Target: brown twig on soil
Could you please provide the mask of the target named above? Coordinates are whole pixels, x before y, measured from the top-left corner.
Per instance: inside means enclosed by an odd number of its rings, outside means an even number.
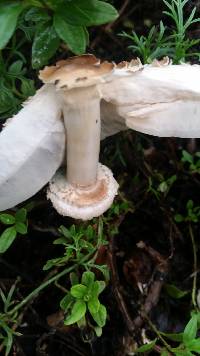
[[[109,250],[108,255],[109,259],[109,263],[111,271],[111,277],[112,281],[113,289],[117,303],[119,307],[125,323],[130,334],[131,333],[132,334],[135,329],[135,327],[130,317],[124,301],[124,299],[120,291],[120,283],[117,271],[115,258],[114,257],[115,253],[114,248],[113,237],[110,238],[109,246]]]
[[[164,281],[166,275],[168,271],[168,259],[164,259],[162,255],[159,252],[148,246],[143,242],[138,243],[137,246],[143,249],[148,252],[148,253],[155,262],[156,263],[156,267],[154,271],[154,276],[157,275],[158,276],[156,280],[152,282],[147,296],[143,306],[138,316],[133,320],[130,316],[128,311],[123,297],[120,291],[120,283],[117,271],[115,256],[114,240],[111,236],[109,243],[109,260],[111,271],[112,280],[115,297],[124,320],[128,330],[131,334],[140,327],[141,327],[145,319],[145,317],[157,304],[159,300],[160,294]]]
[[[137,247],[144,249],[151,257],[155,262],[156,263],[156,267],[154,271],[154,276],[155,274],[158,276],[156,280],[153,281],[149,289],[149,291],[143,306],[142,307],[139,316],[135,318],[133,322],[136,327],[141,327],[144,321],[144,319],[149,313],[157,304],[159,300],[160,294],[166,275],[168,271],[168,259],[164,259],[162,255],[151,247],[146,245],[143,241],[140,241],[137,245]]]

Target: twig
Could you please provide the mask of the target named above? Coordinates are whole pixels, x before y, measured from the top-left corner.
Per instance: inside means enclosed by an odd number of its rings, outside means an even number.
[[[192,297],[192,302],[195,309],[198,309],[197,304],[196,298],[197,280],[197,254],[195,241],[193,232],[191,224],[189,224],[189,234],[191,239],[193,251],[193,265],[194,275],[193,280]]]
[[[127,310],[126,305],[120,291],[120,284],[118,275],[116,265],[114,246],[114,239],[112,235],[109,240],[109,250],[108,255],[109,259],[109,263],[111,271],[111,276],[113,288],[116,300],[123,317],[125,323],[130,334],[132,334],[134,330],[135,332],[135,327],[131,319]]]
[[[159,300],[161,290],[164,283],[165,278],[168,271],[168,259],[163,259],[163,258],[159,252],[148,246],[142,241],[141,241],[136,245],[140,248],[144,249],[151,257],[157,264],[156,269],[155,267],[154,275],[156,274],[158,275],[157,280],[153,281],[149,289],[149,291],[143,306],[138,317],[136,317],[134,321],[133,321],[136,328],[137,326],[137,328],[142,326],[144,317],[156,306]]]
[[[145,315],[144,316],[151,328],[159,338],[162,342],[164,346],[165,346],[170,353],[170,355],[174,355],[174,353],[171,347],[165,340],[162,336],[158,329],[156,327],[149,318],[147,314]]]

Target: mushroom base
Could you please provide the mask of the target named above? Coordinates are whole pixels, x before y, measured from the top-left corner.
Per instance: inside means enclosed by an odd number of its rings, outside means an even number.
[[[68,216],[72,217],[76,219],[89,220],[102,214],[110,207],[113,201],[118,189],[118,184],[114,178],[112,173],[110,169],[103,165],[99,164],[97,174],[97,180],[95,184],[91,186],[87,187],[82,187],[69,184],[66,180],[65,172],[58,171],[55,175],[50,182],[48,191],[47,196],[51,201],[54,207],[58,212],[60,214],[64,216]]]

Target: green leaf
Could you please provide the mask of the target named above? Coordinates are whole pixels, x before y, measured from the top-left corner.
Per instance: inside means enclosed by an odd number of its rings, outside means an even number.
[[[70,290],[71,295],[76,298],[80,298],[80,299],[84,297],[87,291],[87,287],[81,284],[77,284],[77,285],[72,286]]]
[[[170,284],[165,284],[165,290],[167,291],[168,295],[172,297],[173,298],[178,299],[182,298],[190,292],[186,291],[183,291],[178,288],[174,285]]]
[[[59,228],[59,232],[63,234],[66,238],[71,239],[72,235],[69,229],[68,230],[65,226],[61,225]]]
[[[102,328],[98,326],[95,326],[94,329],[95,332],[97,337],[101,337],[102,335]]]
[[[67,242],[65,237],[60,237],[62,238],[59,238],[53,241],[53,244],[57,245],[61,244],[62,245],[67,245]]]
[[[182,153],[182,157],[181,161],[183,162],[187,162],[192,164],[193,162],[193,156],[185,150],[183,150]]]
[[[32,5],[37,7],[41,7],[42,9],[43,5],[40,0],[25,0],[23,1],[29,5]]]
[[[183,333],[167,333],[161,332],[161,334],[170,340],[175,341],[182,343],[183,339]]]
[[[0,49],[3,49],[6,45],[12,36],[15,30],[17,24],[17,20],[19,15],[22,11],[24,7],[21,2],[17,1],[13,1],[15,2],[8,2],[6,5],[5,3],[0,5]]]
[[[48,60],[54,55],[56,51],[59,46],[60,41],[57,35],[53,26],[41,26],[41,27],[36,34],[33,42],[32,51],[32,68],[37,69],[46,64],[47,64]]]
[[[63,4],[58,7],[57,13],[66,21],[72,25],[87,26],[99,25],[107,23],[115,20],[118,16],[116,9],[111,5],[105,2],[96,0],[76,0],[75,2],[73,1]]]
[[[23,79],[22,82],[21,86],[21,90],[24,96],[26,97],[33,96],[35,94],[35,90],[34,81],[32,80],[27,79]]]
[[[98,287],[98,296],[101,292],[102,293],[103,290],[105,289],[106,285],[104,281],[97,281]]]
[[[166,181],[162,182],[161,182],[158,187],[158,191],[163,192],[161,193],[165,193],[168,189],[168,185]]]
[[[20,222],[16,222],[15,227],[16,231],[21,234],[23,235],[27,234],[27,225],[24,225],[26,224]]]
[[[87,271],[83,273],[82,276],[81,282],[82,284],[87,286],[88,287],[93,284],[95,277],[94,273],[90,271]]]
[[[184,217],[180,214],[176,214],[174,217],[175,221],[178,223],[184,221]]]
[[[6,351],[5,356],[8,356],[11,350],[13,342],[13,339],[12,332],[7,332],[7,338],[5,346],[6,344]]]
[[[169,356],[169,352],[165,349],[163,351],[162,349],[161,356]]]
[[[30,21],[34,22],[38,22],[40,23],[43,22],[41,21],[46,22],[50,20],[50,17],[47,12],[43,9],[37,8],[38,7],[33,7],[27,11],[25,15],[25,20],[29,22]]]
[[[86,235],[90,240],[94,238],[95,232],[94,228],[90,225],[89,224],[86,230]],[[89,43],[89,39],[88,37],[88,41]],[[86,31],[88,30],[86,29],[85,29]]]
[[[187,343],[187,347],[190,351],[197,352],[199,355],[200,353],[200,338],[196,338],[198,339],[194,339],[188,342]]]
[[[61,266],[65,265],[68,259],[68,257],[67,259],[65,255],[64,257],[60,257],[48,260],[45,265],[44,264],[43,270],[48,270],[54,266],[56,265],[57,266]]]
[[[100,304],[99,308],[97,313],[92,314],[93,319],[94,319],[99,327],[104,327],[106,322],[107,313],[106,309],[104,305]]]
[[[4,214],[0,214],[0,222],[1,222],[6,225],[11,225],[15,223],[15,217],[10,214],[2,213]]]
[[[63,309],[66,312],[71,306],[73,302],[74,299],[73,298],[69,292],[68,294],[66,294],[60,302],[60,306],[62,310]]]
[[[88,308],[92,316],[98,312],[100,307],[100,303],[98,299],[99,298],[93,297],[89,299],[88,304]]]
[[[73,286],[79,284],[79,279],[77,273],[73,272],[70,273],[70,279],[72,287]]]
[[[193,200],[188,200],[187,204],[186,205],[187,210],[193,209],[194,205]]]
[[[70,0],[55,0],[57,1],[53,0],[45,0],[45,5],[46,5],[51,8],[51,9],[56,10],[57,8],[60,4],[64,4],[65,5],[67,1],[72,1]]]
[[[75,323],[81,319],[85,315],[86,311],[86,303],[84,301],[80,300],[78,300],[74,305],[72,309],[71,314],[64,322],[65,325],[70,325]]]
[[[190,341],[194,339],[195,339],[197,332],[197,326],[198,318],[197,314],[193,314],[192,317],[187,324],[184,330],[183,335],[183,342],[186,344]]]
[[[82,54],[85,52],[87,43],[87,38],[86,33],[84,27],[80,26],[75,26],[68,23],[58,14],[55,14],[54,19],[54,27],[58,35],[67,45],[72,52],[78,55]]]
[[[96,296],[97,296],[104,290],[105,286],[105,282],[103,281],[95,281],[92,286],[91,289],[91,295]]]
[[[13,62],[8,69],[8,72],[12,74],[16,75],[20,74],[23,66],[23,62],[22,60],[18,60],[14,62]]]
[[[15,216],[17,222],[22,222],[23,224],[26,220],[27,216],[27,210],[24,208],[19,209],[16,213]]]
[[[15,226],[14,228],[13,226],[8,228],[1,234],[0,239],[0,253],[4,253],[11,245],[15,239],[17,235],[17,231],[16,233]]]
[[[77,323],[77,324],[80,329],[85,328],[87,324],[85,316],[84,317],[80,319]]]
[[[141,353],[149,351],[153,349],[156,343],[157,339],[156,339],[152,341],[147,344],[145,344],[137,349],[136,352],[137,353]]]

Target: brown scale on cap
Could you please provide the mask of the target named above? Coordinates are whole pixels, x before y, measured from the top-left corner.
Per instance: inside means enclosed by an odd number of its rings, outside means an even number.
[[[116,68],[119,69],[127,69],[125,70],[135,72],[144,68],[143,67],[143,66],[139,58],[135,59],[133,59],[129,62],[125,61],[123,61],[117,64]]]
[[[167,57],[164,57],[160,60],[154,59],[152,63],[151,62],[151,66],[158,67],[167,66],[171,64],[172,64],[172,62],[169,57],[165,56]]]
[[[88,54],[86,55],[73,57],[57,62],[55,66],[46,67],[41,71],[39,76],[43,81],[45,83],[54,83],[58,88],[69,89],[76,87],[88,86],[96,83],[103,80],[103,78],[113,70],[114,64],[106,61],[102,62],[94,56]]]

